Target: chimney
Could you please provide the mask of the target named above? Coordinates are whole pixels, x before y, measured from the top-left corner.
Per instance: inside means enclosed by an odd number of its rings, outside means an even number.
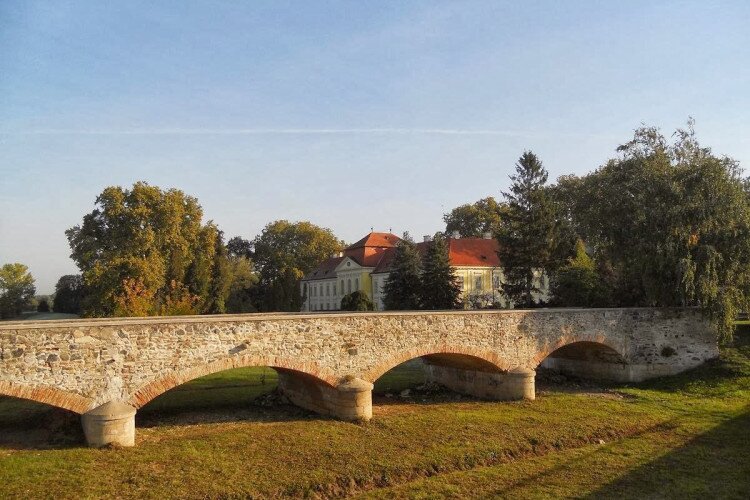
[[[423,236],[424,242],[428,242],[432,241],[432,237],[429,235],[425,235]]]
[[[492,232],[491,232],[488,231],[483,233],[483,238],[486,239],[492,239]]]
[[[451,233],[451,237],[454,239],[460,239],[460,235],[459,231],[454,231]]]

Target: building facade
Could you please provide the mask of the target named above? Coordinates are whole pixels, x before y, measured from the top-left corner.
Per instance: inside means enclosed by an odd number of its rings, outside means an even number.
[[[303,298],[303,311],[321,311],[340,310],[342,297],[355,291],[363,291],[372,301],[376,310],[384,310],[384,289],[390,273],[399,237],[393,234],[372,232],[337,255],[326,260],[302,279],[300,285]],[[455,236],[446,239],[450,262],[461,287],[463,302],[466,308],[480,308],[497,304],[501,307],[509,307],[500,291],[503,275],[498,256],[498,242],[488,234],[483,238],[460,238]],[[547,301],[549,285],[547,277],[539,272],[537,285],[541,292],[535,299]],[[425,237],[424,241],[416,244],[420,254],[424,254],[430,242],[429,237]]]

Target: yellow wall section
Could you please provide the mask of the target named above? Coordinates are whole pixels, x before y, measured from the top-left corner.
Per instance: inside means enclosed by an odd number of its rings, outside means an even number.
[[[372,300],[372,281],[370,271],[369,271],[362,272],[360,278],[360,291],[364,292]]]

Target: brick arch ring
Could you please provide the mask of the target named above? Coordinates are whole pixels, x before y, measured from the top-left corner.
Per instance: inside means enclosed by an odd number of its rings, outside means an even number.
[[[197,378],[230,369],[258,366],[266,366],[294,371],[313,377],[326,386],[335,387],[339,381],[330,369],[321,366],[314,362],[301,362],[297,360],[272,356],[262,356],[246,355],[226,358],[181,370],[177,370],[162,377],[147,383],[135,391],[125,402],[137,409],[141,408],[154,399],[171,389]]]
[[[543,349],[532,359],[533,366],[530,368],[535,368],[551,354],[555,351],[563,347],[577,343],[586,342],[601,345],[611,350],[616,353],[626,362],[625,356],[622,349],[613,345],[609,342],[605,336],[601,335],[592,335],[590,336],[579,336],[565,337],[558,339],[554,344],[545,344]]]
[[[0,395],[8,396],[32,401],[45,404],[77,413],[82,414],[90,410],[95,404],[94,400],[74,393],[59,390],[53,387],[45,386],[28,387],[10,382],[0,381]]]
[[[397,353],[388,357],[386,361],[380,363],[373,367],[363,374],[363,379],[373,383],[384,374],[402,363],[419,357],[437,354],[452,354],[465,356],[480,359],[494,366],[499,370],[504,371],[509,371],[516,366],[510,366],[510,364],[492,351],[474,348],[444,344],[429,346],[422,346]]]

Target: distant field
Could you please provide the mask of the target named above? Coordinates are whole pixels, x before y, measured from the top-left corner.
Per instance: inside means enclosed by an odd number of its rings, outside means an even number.
[[[35,320],[49,320],[68,319],[72,319],[80,317],[74,314],[59,313],[49,312],[45,313],[35,312],[24,312],[20,317],[3,320],[4,321]]]
[[[408,399],[399,397],[400,390],[423,383],[419,363],[411,363],[387,374],[377,382],[373,421],[367,424],[352,424],[324,418],[279,402],[273,394],[276,372],[265,367],[227,371],[190,382],[154,400],[138,414],[137,448],[96,450],[83,448],[76,416],[61,424],[61,412],[36,404],[0,398],[0,498],[58,497],[63,498],[115,496],[123,498],[205,497],[356,496],[384,498],[491,497],[542,498],[566,497],[669,498],[749,498],[750,486],[750,333],[738,332],[736,346],[724,349],[720,360],[688,373],[635,386],[599,387],[571,384],[545,387],[534,402],[488,402],[413,391]]]

